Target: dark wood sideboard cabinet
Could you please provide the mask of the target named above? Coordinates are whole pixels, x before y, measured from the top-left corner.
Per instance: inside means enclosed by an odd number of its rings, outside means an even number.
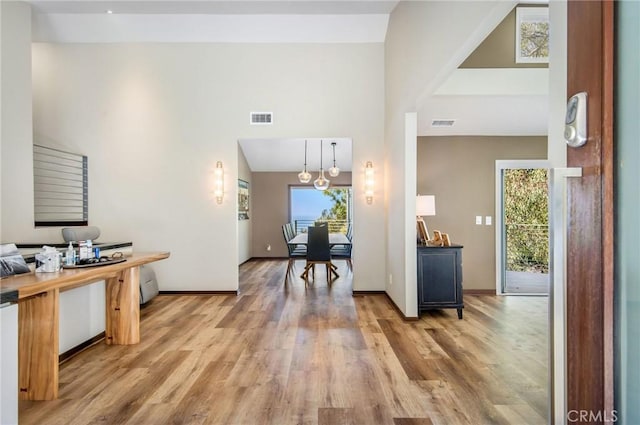
[[[462,252],[463,245],[453,245],[448,247],[424,246],[418,246],[417,251],[418,311],[419,314],[426,310],[434,309],[451,308],[457,309],[458,318],[462,319],[463,300]]]

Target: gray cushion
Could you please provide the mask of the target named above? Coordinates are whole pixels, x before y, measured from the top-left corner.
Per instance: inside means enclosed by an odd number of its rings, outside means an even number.
[[[100,228],[93,226],[84,226],[86,227],[63,228],[62,233],[65,242],[75,241],[96,240],[100,235]]]

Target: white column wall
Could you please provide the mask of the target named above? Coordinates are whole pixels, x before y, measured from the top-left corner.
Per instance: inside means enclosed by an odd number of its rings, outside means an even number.
[[[386,291],[400,310],[407,316],[417,316],[415,203],[416,189],[416,124],[420,117],[417,113],[437,88],[460,64],[505,16],[516,3],[512,1],[440,1],[418,2],[403,1],[398,4],[390,16],[385,45],[385,142],[387,182],[387,268]]]
[[[566,167],[566,145],[564,139],[564,121],[568,96],[567,89],[567,0],[551,0],[549,4],[550,34],[549,45],[549,118],[548,141],[548,159],[553,167]]]

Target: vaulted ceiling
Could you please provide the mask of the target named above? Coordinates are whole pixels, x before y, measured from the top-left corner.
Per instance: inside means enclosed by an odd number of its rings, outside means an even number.
[[[390,15],[398,1],[351,1],[345,0],[323,1],[292,0],[286,1],[107,1],[92,0],[60,1],[36,0],[30,2],[33,7],[33,39],[37,42],[236,42],[258,43],[273,42],[298,43],[339,43],[384,42]],[[419,118],[418,135],[543,135],[547,134],[548,69],[526,69],[480,70],[458,69],[454,60],[447,63],[434,63],[439,78],[424,94],[416,105]],[[477,39],[466,41],[463,47],[440,33],[430,35],[442,48],[458,55],[462,52],[468,56],[498,22],[479,22],[493,27],[473,31]],[[260,158],[258,151],[263,144],[244,141],[243,148],[252,168],[263,169],[265,165],[251,164],[251,158]],[[452,127],[432,126],[433,120],[455,120]],[[300,148],[301,140],[280,140],[282,146],[293,143]],[[257,150],[252,153],[247,151],[252,146]],[[346,138],[342,146],[350,145]]]

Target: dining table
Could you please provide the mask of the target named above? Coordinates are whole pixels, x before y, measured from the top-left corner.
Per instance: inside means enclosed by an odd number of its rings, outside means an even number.
[[[345,246],[353,244],[346,235],[342,233],[329,233],[329,244],[330,248],[337,246]],[[286,243],[289,245],[302,245],[306,246],[308,243],[308,233],[300,233],[295,236]],[[331,263],[332,269],[336,270],[337,268],[335,264]],[[340,277],[339,276],[336,272],[336,276]]]
[[[344,233],[329,233],[329,244],[331,248],[338,245],[351,245],[351,242]],[[290,245],[307,245],[308,241],[308,233],[300,233],[287,242]]]

